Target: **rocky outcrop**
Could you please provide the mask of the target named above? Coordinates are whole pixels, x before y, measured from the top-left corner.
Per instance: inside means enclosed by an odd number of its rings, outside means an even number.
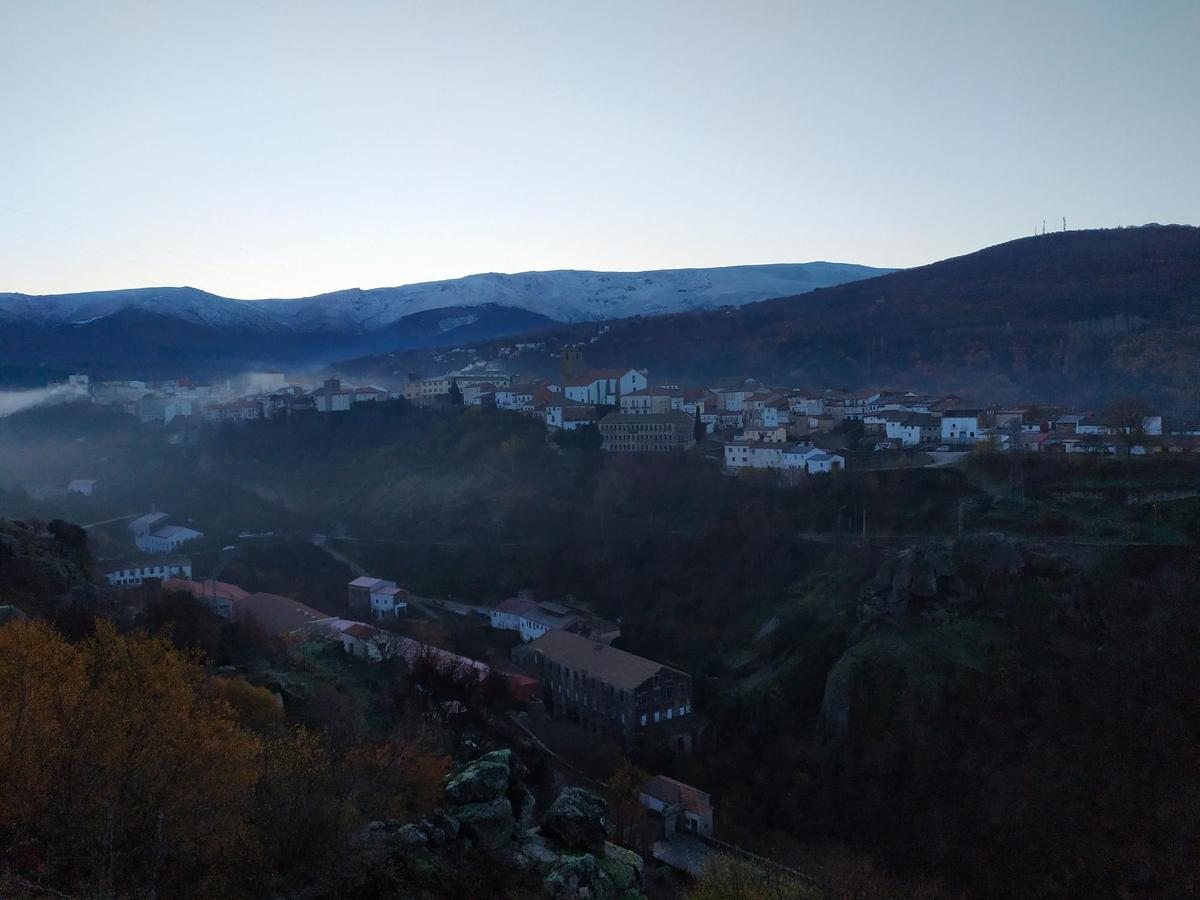
[[[543,817],[542,826],[568,848],[602,853],[610,830],[607,802],[603,798],[579,788],[570,787],[563,790]]]
[[[441,865],[457,865],[456,855],[470,851],[486,853],[494,863],[529,881],[530,888],[556,900],[635,900],[642,897],[643,857],[607,841],[610,830],[606,800],[581,788],[566,787],[557,797],[537,824],[534,796],[521,779],[527,772],[514,753],[504,750],[484,755],[448,776],[444,785],[445,805],[417,823],[373,822],[354,836],[359,847],[401,859],[441,860]]]

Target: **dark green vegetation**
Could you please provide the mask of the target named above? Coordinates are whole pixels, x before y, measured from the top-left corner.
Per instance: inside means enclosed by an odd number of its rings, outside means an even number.
[[[1135,391],[1166,411],[1195,416],[1194,374],[1200,366],[1200,228],[1179,226],[1150,227],[1059,233],[1013,241],[960,257],[871,279],[726,310],[613,321],[602,335],[595,326],[570,326],[538,334],[552,352],[563,343],[586,342],[589,364],[647,366],[653,375],[707,381],[752,373],[761,378],[816,387],[874,388],[887,386],[948,390],[986,398],[1099,405],[1102,398]],[[400,359],[357,362],[355,369],[393,371]],[[419,357],[402,360],[409,369],[440,367]],[[525,369],[538,363],[527,355],[520,360]],[[500,345],[496,341],[479,352],[486,355]],[[555,367],[548,358],[541,363],[548,374]]]
[[[978,454],[962,467],[840,473],[785,490],[769,478],[730,478],[701,453],[667,459],[610,458],[581,442],[548,442],[540,424],[495,411],[425,412],[389,403],[341,415],[205,429],[195,443],[164,444],[162,433],[98,428],[114,461],[135,450],[154,471],[200,474],[221,497],[223,523],[263,510],[335,534],[334,546],[372,571],[430,595],[496,601],[525,586],[551,598],[570,593],[602,614],[621,618],[625,648],[684,666],[695,676],[699,710],[711,722],[702,754],[690,759],[650,745],[637,750],[645,769],[668,772],[713,791],[721,834],[808,870],[814,848],[833,840],[907,878],[932,880],[973,897],[1188,896],[1197,884],[1194,848],[1200,836],[1200,717],[1195,686],[1200,678],[1200,564],[1192,541],[1200,529],[1196,463],[1179,457],[1096,459]],[[311,571],[312,591],[331,590],[345,572],[295,541],[273,562],[270,548],[234,560],[265,587],[284,583],[293,570]],[[372,689],[346,688],[371,730],[383,721]],[[183,484],[176,510],[207,527],[198,494]],[[217,642],[213,651],[235,659],[241,645]],[[858,534],[866,511],[870,541]],[[863,896],[893,896],[878,885]]]

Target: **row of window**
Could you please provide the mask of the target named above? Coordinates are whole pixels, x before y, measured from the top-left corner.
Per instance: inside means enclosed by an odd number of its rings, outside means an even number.
[[[666,709],[665,714],[657,710],[654,711],[652,716],[655,723],[666,720],[673,720],[675,713],[675,707],[670,707]],[[689,704],[683,704],[678,707],[678,711],[677,715],[681,717],[685,715],[689,712],[690,708]],[[645,726],[649,723],[647,714],[640,715],[640,725]]]

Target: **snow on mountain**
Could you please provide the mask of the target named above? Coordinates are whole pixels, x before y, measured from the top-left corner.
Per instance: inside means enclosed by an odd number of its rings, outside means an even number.
[[[668,313],[743,304],[773,297],[790,295],[882,274],[891,270],[816,261],[807,263],[628,272],[603,272],[568,270],[511,274],[486,273],[448,280],[369,290],[353,289],[298,299],[238,300],[221,297],[192,288],[153,288],[60,295],[0,294],[0,319],[54,325],[92,323],[126,309],[155,314],[220,329],[283,331],[298,334],[361,334],[383,329],[419,312],[489,305],[517,308],[563,323]]]
[[[19,294],[0,294],[0,318],[46,325],[89,325],[123,311],[130,310],[154,314],[221,329],[235,328],[242,329],[273,330],[278,328],[278,322],[269,309],[258,302],[228,299],[189,287],[167,287],[38,296]]]

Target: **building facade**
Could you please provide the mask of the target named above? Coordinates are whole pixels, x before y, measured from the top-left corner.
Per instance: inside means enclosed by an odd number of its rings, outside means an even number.
[[[514,657],[527,666],[543,685],[543,700],[550,715],[573,723],[586,730],[628,744],[640,733],[653,733],[674,743],[679,748],[690,752],[698,738],[699,725],[692,712],[692,682],[688,673],[567,631],[555,629],[514,650]]]
[[[603,418],[599,424],[602,437],[602,449],[611,452],[652,452],[663,453],[690,449],[695,443],[695,418],[681,411],[673,411],[665,413],[645,414],[611,413]]]

